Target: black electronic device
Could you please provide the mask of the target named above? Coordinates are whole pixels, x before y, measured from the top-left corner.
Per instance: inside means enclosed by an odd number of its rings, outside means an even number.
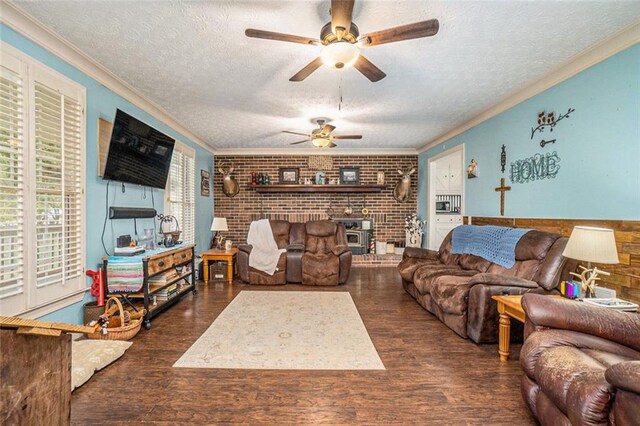
[[[132,240],[130,235],[122,235],[117,238],[117,247],[120,248],[125,247],[129,247],[131,243]]]
[[[115,117],[103,179],[143,185],[163,189],[165,188],[170,167],[175,140],[145,123],[118,109]]]
[[[123,207],[109,207],[109,219],[132,219],[149,218],[153,218],[157,215],[157,211],[152,208]]]

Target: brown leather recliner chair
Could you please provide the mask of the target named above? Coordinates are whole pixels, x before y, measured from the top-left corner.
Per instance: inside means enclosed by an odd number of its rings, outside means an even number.
[[[520,353],[520,362],[525,374],[522,380],[522,395],[532,412],[543,425],[599,425],[603,424],[626,425],[640,425],[640,315],[616,311],[589,305],[580,302],[534,294],[525,294],[522,302],[527,318],[525,325],[526,340]]]
[[[278,262],[276,271],[273,275],[269,275],[263,272],[249,266],[249,256],[253,247],[248,244],[238,245],[237,266],[238,273],[242,281],[252,284],[263,285],[272,285],[287,284],[288,268],[294,268],[295,259],[289,266],[288,252],[282,253]],[[298,247],[302,247],[303,242],[300,230],[292,229],[297,225],[300,227],[300,224],[292,224],[290,222],[281,220],[270,220],[270,223],[274,238],[279,249],[288,249],[293,246]],[[298,271],[300,268],[300,264],[298,260]]]
[[[346,238],[346,231],[344,225],[328,221],[313,221],[305,223],[305,250],[301,260],[302,264],[302,283],[308,285],[335,285],[347,283],[352,260],[352,254],[348,246]]]

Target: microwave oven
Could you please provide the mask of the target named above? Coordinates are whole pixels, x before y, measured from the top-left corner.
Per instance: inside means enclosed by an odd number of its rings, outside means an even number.
[[[450,201],[436,201],[436,212],[439,213],[447,213],[451,212],[451,205]]]

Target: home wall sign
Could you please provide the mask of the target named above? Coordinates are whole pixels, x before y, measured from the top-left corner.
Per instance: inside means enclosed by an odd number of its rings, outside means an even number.
[[[506,148],[504,144],[503,144],[501,148],[501,153],[500,158],[501,170],[503,174],[505,172],[506,162]]]
[[[560,158],[555,150],[553,153],[541,154],[536,154],[531,157],[516,161],[511,163],[510,172],[510,180],[514,183],[522,183],[549,178],[555,178],[560,168]]]
[[[531,139],[533,139],[536,132],[543,133],[544,129],[549,128],[549,131],[552,132],[554,127],[562,120],[569,117],[571,113],[572,113],[576,110],[570,107],[567,112],[567,113],[559,115],[557,120],[554,112],[547,113],[544,111],[538,113],[537,120],[538,126],[531,129]]]
[[[308,161],[308,166],[311,170],[322,171],[328,171],[332,169],[333,164],[333,160],[332,156],[309,156]]]

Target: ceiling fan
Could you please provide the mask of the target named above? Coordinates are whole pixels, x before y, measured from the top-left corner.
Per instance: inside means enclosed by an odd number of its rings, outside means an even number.
[[[245,29],[245,35],[249,37],[313,45],[324,45],[321,56],[313,60],[292,77],[290,81],[298,82],[305,79],[322,65],[337,69],[353,66],[372,82],[377,82],[387,75],[363,56],[360,52],[360,48],[435,35],[439,29],[439,23],[437,19],[433,19],[395,27],[370,33],[360,36],[358,27],[352,20],[352,15],[354,0],[331,0],[331,21],[322,27],[320,34],[320,39],[316,39],[293,35],[255,29]]]
[[[331,135],[331,133],[336,127],[329,124],[325,124],[325,120],[321,120],[317,120],[318,128],[313,130],[311,134],[288,131],[282,131],[285,133],[307,136],[307,139],[291,143],[292,146],[306,142],[310,142],[315,146],[319,148],[333,148],[337,146],[333,141],[335,140],[358,139],[362,139],[362,135]]]

